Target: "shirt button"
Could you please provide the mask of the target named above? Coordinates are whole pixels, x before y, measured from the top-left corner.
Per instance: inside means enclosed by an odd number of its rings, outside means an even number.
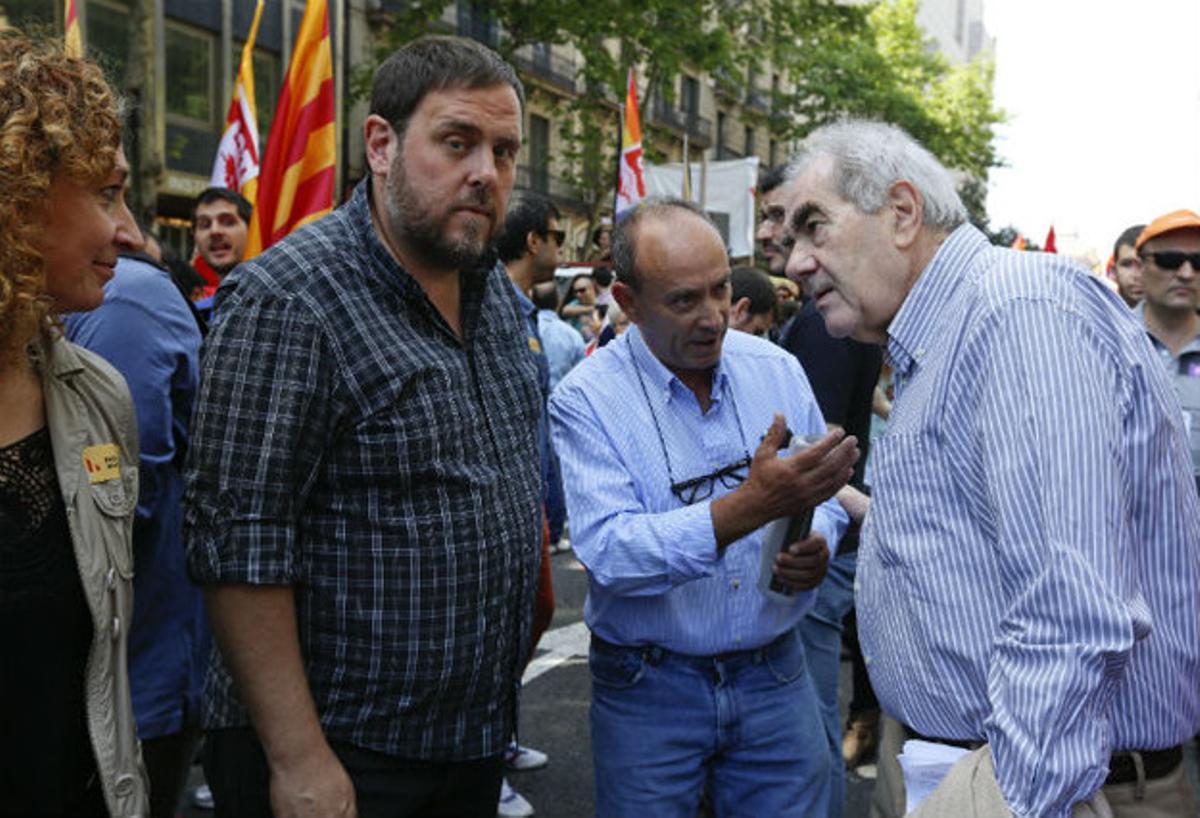
[[[864,655],[863,662],[864,660],[864,665],[868,666],[872,664],[872,657]]]
[[[129,774],[123,774],[117,777],[114,786],[114,792],[117,797],[126,797],[132,794],[135,784],[134,777]]]
[[[733,579],[731,583],[733,589],[740,589],[740,579]]]
[[[857,593],[861,592],[861,584],[857,579],[854,583],[854,591]]]
[[[115,568],[110,567],[105,578],[107,588],[110,590],[114,589],[116,584],[116,575]]]
[[[119,617],[114,617],[112,621],[112,640],[115,641],[119,640],[121,631],[121,623]]]

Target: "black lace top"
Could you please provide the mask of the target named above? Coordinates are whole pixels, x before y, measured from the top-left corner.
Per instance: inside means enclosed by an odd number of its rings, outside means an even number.
[[[84,688],[85,669],[92,636],[92,626],[74,556],[63,498],[59,489],[49,431],[45,428],[0,450],[0,735],[0,815],[72,815],[86,800],[85,790],[96,791],[95,764],[86,726]]]

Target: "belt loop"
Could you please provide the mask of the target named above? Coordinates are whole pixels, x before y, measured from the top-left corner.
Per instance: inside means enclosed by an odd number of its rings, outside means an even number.
[[[1145,800],[1146,786],[1146,775],[1143,757],[1141,752],[1134,750],[1129,753],[1134,765],[1136,774],[1136,780],[1134,790],[1134,800],[1139,802]]]

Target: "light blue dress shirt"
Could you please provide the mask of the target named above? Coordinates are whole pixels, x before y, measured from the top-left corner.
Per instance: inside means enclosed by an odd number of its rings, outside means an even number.
[[[802,369],[791,354],[763,340],[734,330],[726,333],[721,360],[713,372],[712,405],[704,414],[694,394],[651,353],[637,328],[633,327],[573,369],[550,397],[552,439],[561,460],[574,552],[588,570],[589,588],[584,614],[589,627],[601,638],[619,645],[654,644],[682,654],[705,656],[763,646],[793,627],[811,606],[816,592],[801,593],[787,602],[773,601],[758,589],[762,528],[731,544],[718,557],[710,501],[732,490],[717,483],[712,498],[686,507],[670,490],[670,484],[704,475],[753,454],[777,411],[783,413],[795,434],[823,433],[826,427]],[[813,525],[834,551],[848,521],[843,509],[833,500],[817,508]]]
[[[549,363],[550,388],[552,391],[566,374],[585,358],[585,345],[582,335],[569,324],[561,319],[553,310],[539,309],[537,313],[537,324],[544,351]]]
[[[885,435],[873,447],[873,497],[859,549],[858,630],[873,684],[886,711],[927,736],[988,741],[1003,795],[1017,816],[1064,816],[1103,785],[1113,751],[1162,749],[1180,744],[1200,729],[1200,514],[1179,404],[1143,329],[1122,301],[1086,271],[1057,256],[995,248],[971,226],[953,232],[918,279],[889,328],[888,354],[894,364],[897,396]]]

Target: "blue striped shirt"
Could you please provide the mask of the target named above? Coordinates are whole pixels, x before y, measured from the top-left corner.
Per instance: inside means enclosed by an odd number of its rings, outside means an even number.
[[[653,355],[635,326],[570,371],[550,397],[550,419],[555,448],[561,460],[574,551],[589,573],[585,618],[594,634],[620,645],[654,644],[684,654],[703,656],[762,646],[793,627],[812,604],[815,592],[801,593],[787,603],[772,601],[757,589],[762,528],[731,544],[719,558],[708,500],[685,506],[670,490],[671,483],[710,473],[753,453],[776,412],[783,413],[795,434],[824,432],[825,426],[807,380],[793,356],[764,340],[734,330],[726,333],[720,362],[713,373],[712,406],[703,414],[695,395]],[[813,524],[834,551],[848,520],[838,503],[830,501],[818,507]],[[731,491],[718,482],[713,499]],[[670,459],[670,477],[663,450]]]
[[[861,642],[875,688],[886,711],[926,735],[989,742],[1001,788],[1012,810],[1020,816],[1063,816],[1102,786],[1112,751],[1176,746],[1200,728],[1200,514],[1178,402],[1145,333],[1125,305],[1087,272],[1056,256],[996,249],[975,229],[965,225],[949,236],[915,284],[889,328],[888,353],[896,369],[897,397],[886,433],[873,449],[877,477],[859,556],[858,612]]]

